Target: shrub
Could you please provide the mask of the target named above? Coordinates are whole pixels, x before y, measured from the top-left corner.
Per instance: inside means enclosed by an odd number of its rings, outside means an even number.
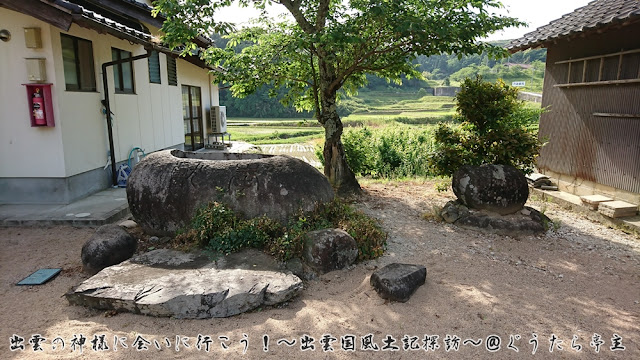
[[[435,133],[435,150],[430,157],[430,164],[436,175],[450,176],[463,165],[502,164],[511,165],[527,173],[532,172],[541,145],[537,137],[537,123],[541,110],[525,106],[523,101],[517,100],[517,89],[510,87],[500,80],[495,83],[484,82],[479,75],[474,81],[468,78],[461,84],[461,90],[457,95],[458,117],[462,122],[458,127],[440,123]]]
[[[355,240],[358,245],[360,260],[372,259],[382,255],[386,242],[386,234],[375,220],[356,210],[347,204],[337,199],[332,202],[317,206],[315,210],[309,214],[299,213],[291,218],[289,222],[285,225],[266,217],[262,217],[246,220],[239,217],[224,204],[214,202],[198,210],[190,225],[181,234],[177,236],[175,242],[183,247],[196,246],[216,254],[228,254],[248,247],[255,248],[260,248],[279,259],[285,261],[301,255],[306,234],[311,231],[329,228],[341,228],[350,234]]]
[[[357,176],[370,176],[374,178],[392,178],[422,176],[428,176],[432,174],[428,164],[429,154],[432,150],[432,132],[428,130],[422,130],[401,126],[394,126],[380,129],[358,128],[347,129],[344,133],[342,139],[348,164]],[[322,150],[319,146],[315,152],[319,159],[323,162]]]

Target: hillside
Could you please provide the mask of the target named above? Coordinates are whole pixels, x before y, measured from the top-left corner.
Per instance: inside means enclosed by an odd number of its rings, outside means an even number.
[[[496,81],[499,77],[509,84],[515,81],[524,81],[525,85],[521,90],[532,92],[541,93],[542,89],[545,63],[546,59],[546,48],[519,52],[507,58],[498,60],[490,59],[487,54],[472,55],[459,57],[455,55],[418,56],[414,62],[426,80],[412,79],[404,79],[400,85],[375,76],[367,76],[368,84],[360,90],[358,95],[347,101],[341,107],[341,115],[346,116],[353,112],[351,108],[358,100],[367,97],[384,97],[391,93],[418,94],[432,93],[431,88],[442,86],[457,86],[464,78],[479,75],[489,81]],[[253,94],[242,99],[233,98],[229,90],[223,90],[220,94],[220,103],[227,106],[227,111],[230,117],[254,118],[313,118],[313,114],[308,112],[298,113],[294,108],[281,105],[278,100],[286,93],[281,89],[275,98],[269,96],[272,87],[265,86]],[[496,45],[505,46],[510,40],[492,42]],[[223,39],[217,39],[216,42],[220,47],[227,43]]]

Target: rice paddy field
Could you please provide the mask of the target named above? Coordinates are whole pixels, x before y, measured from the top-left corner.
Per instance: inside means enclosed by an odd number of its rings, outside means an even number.
[[[412,93],[398,93],[362,92],[356,99],[359,106],[359,110],[341,118],[346,127],[367,127],[371,128],[390,127],[408,127],[429,128],[440,122],[446,122],[451,121],[455,112],[455,99],[451,97],[422,96]],[[313,118],[285,119],[234,118],[231,113],[228,122],[228,130],[234,140],[246,141],[257,145],[272,144],[307,144],[314,145],[322,142],[324,131],[320,124]]]
[[[428,159],[433,149],[433,135],[438,124],[453,122],[456,111],[455,97],[421,96],[415,93],[371,92],[362,92],[358,97],[346,99],[345,103],[352,111],[349,115],[341,117],[346,130],[342,138],[352,170],[362,176],[387,177],[430,176],[431,171],[428,167]],[[288,155],[299,158],[319,169],[322,165],[320,157],[324,137],[324,128],[313,118],[284,119],[235,118],[229,117],[227,131],[232,134],[232,139],[248,142],[260,147],[262,153]],[[528,106],[540,106],[532,103]]]

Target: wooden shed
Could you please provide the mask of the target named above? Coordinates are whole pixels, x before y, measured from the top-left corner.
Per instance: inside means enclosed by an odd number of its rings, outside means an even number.
[[[578,195],[607,194],[636,204],[640,203],[640,0],[596,0],[510,43],[508,50],[512,53],[530,48],[544,47],[548,49],[542,103],[549,110],[541,115],[539,136],[547,142],[541,151],[537,164],[540,171],[557,180],[561,189]]]

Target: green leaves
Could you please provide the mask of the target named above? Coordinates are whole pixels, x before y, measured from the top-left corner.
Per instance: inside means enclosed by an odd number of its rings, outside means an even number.
[[[537,136],[537,124],[541,110],[526,107],[522,101],[517,100],[517,90],[508,86],[499,80],[494,84],[483,81],[480,76],[474,80],[466,79],[462,85],[461,90],[456,97],[459,116],[463,123],[454,127],[441,123],[435,133],[436,148],[429,161],[436,175],[450,176],[463,165],[502,164],[511,165],[529,174],[533,169],[541,144]]]
[[[296,22],[272,21],[265,17],[250,27],[238,30],[229,24],[212,21],[217,9],[231,5],[231,0],[157,0],[155,9],[168,17],[162,29],[165,34],[164,40],[172,46],[187,45],[196,35],[207,35],[213,32],[229,33],[229,47],[225,49],[209,49],[201,55],[208,63],[224,68],[226,72],[218,74],[218,80],[232,84],[233,94],[242,97],[269,83],[288,89],[289,93],[282,101],[293,104],[299,109],[316,109],[318,97],[325,92],[335,92],[344,87],[351,93],[364,84],[364,74],[373,74],[392,80],[399,80],[403,74],[422,77],[409,62],[417,55],[432,55],[441,53],[476,54],[486,51],[497,58],[507,55],[504,49],[479,42],[479,39],[494,31],[522,24],[514,18],[493,15],[492,10],[503,6],[496,0],[396,0],[392,1],[352,0],[347,3],[336,0],[281,1],[293,16]],[[258,1],[242,0],[242,5],[264,9],[267,2],[275,5],[276,1]],[[322,69],[328,69],[332,78],[326,83],[319,81],[318,74]],[[242,45],[244,49],[238,52],[232,50]]]
[[[210,49],[200,54],[204,61],[225,70],[216,74],[218,81],[230,84],[234,96],[243,97],[268,84],[288,90],[281,103],[294,105],[296,109],[315,110],[316,117],[326,130],[326,146],[337,150],[333,159],[325,159],[325,173],[335,187],[358,184],[346,163],[339,142],[343,127],[335,105],[339,90],[352,94],[366,83],[366,74],[373,74],[394,81],[400,81],[402,75],[419,78],[423,77],[410,62],[418,55],[455,54],[479,54],[485,51],[496,57],[505,56],[506,50],[478,41],[494,31],[524,24],[514,18],[496,15],[491,11],[502,6],[500,2],[492,0],[351,0],[347,2],[340,0],[240,0],[240,4],[253,6],[264,11],[266,4],[280,4],[286,8],[294,20],[272,20],[264,16],[251,27],[235,30],[231,25],[213,21],[213,16],[217,10],[230,4],[231,0],[156,0],[156,8],[168,17],[161,30],[165,32],[164,41],[174,47],[184,45],[186,49],[192,49],[192,39],[199,35],[230,32],[230,47],[223,50]],[[235,51],[241,45],[246,46],[240,51]]]

